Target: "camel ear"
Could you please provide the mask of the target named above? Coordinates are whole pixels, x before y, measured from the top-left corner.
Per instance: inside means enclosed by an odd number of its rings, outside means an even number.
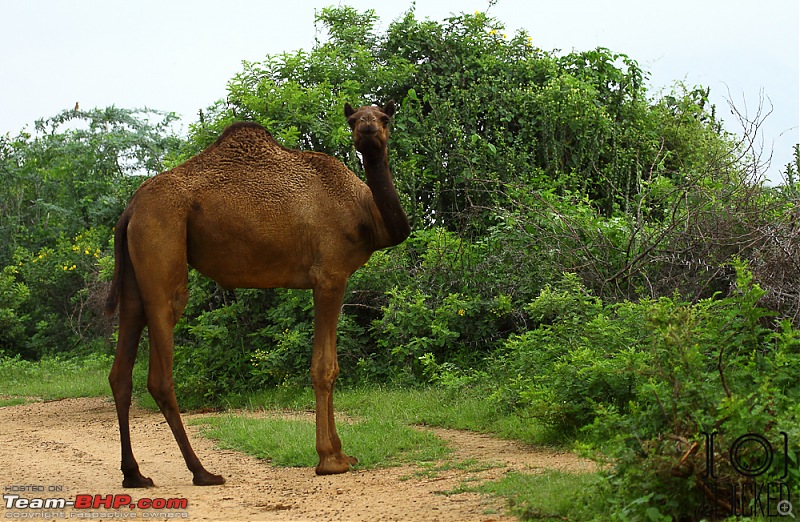
[[[395,113],[395,104],[394,100],[389,100],[383,109],[383,111],[387,116],[392,117]]]
[[[344,114],[346,118],[348,118],[355,113],[355,111],[350,104],[346,102],[344,108]]]

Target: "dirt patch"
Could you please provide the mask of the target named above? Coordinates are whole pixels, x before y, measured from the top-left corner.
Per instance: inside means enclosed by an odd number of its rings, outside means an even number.
[[[577,458],[574,454],[544,450],[468,432],[434,429],[436,434],[454,445],[456,461],[471,459],[488,464],[423,474],[418,467],[409,465],[386,469],[357,471],[335,476],[317,477],[312,468],[277,468],[241,453],[216,448],[213,442],[199,435],[197,426],[187,426],[195,450],[209,471],[223,474],[228,482],[223,486],[203,488],[191,486],[191,475],[185,466],[168,426],[160,414],[132,407],[131,418],[133,449],[144,475],[152,477],[157,487],[146,490],[125,490],[120,486],[118,430],[113,402],[106,398],[82,398],[20,405],[0,408],[0,483],[5,495],[16,494],[23,498],[73,498],[80,494],[99,495],[128,494],[136,501],[143,498],[188,499],[186,509],[138,510],[117,510],[115,519],[171,514],[171,519],[208,520],[333,520],[374,521],[407,520],[434,521],[509,521],[515,518],[503,514],[503,500],[474,493],[447,494],[466,481],[494,479],[511,470],[559,469],[566,471],[591,471],[592,464]],[[68,518],[77,514],[69,509],[7,509],[4,498],[0,516],[29,517],[36,511],[61,511]],[[202,414],[185,414],[184,423]],[[107,513],[113,511],[101,508],[90,511]]]

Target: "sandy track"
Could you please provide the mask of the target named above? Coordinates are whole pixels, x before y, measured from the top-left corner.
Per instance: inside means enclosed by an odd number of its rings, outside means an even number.
[[[503,521],[515,519],[503,513],[503,500],[473,493],[442,495],[468,480],[492,480],[511,470],[561,469],[568,471],[586,471],[593,466],[570,453],[557,453],[472,433],[453,430],[434,430],[455,448],[455,460],[473,459],[495,465],[481,471],[447,470],[428,477],[410,465],[386,469],[358,471],[336,476],[316,477],[312,468],[277,468],[241,453],[216,448],[213,442],[199,435],[197,427],[187,427],[195,449],[209,471],[223,474],[228,480],[224,486],[202,488],[191,485],[191,475],[186,468],[162,415],[134,407],[131,412],[133,447],[144,475],[153,478],[157,487],[145,490],[124,490],[120,484],[118,435],[113,403],[108,398],[82,398],[29,404],[0,408],[0,485],[5,495],[16,494],[22,498],[57,497],[72,499],[81,494],[100,495],[126,494],[134,498],[179,498],[189,500],[187,509],[132,510],[6,509],[6,498],[0,508],[0,518],[31,519],[36,512],[53,512],[53,519],[72,518],[92,512],[97,520],[101,515],[141,519],[150,514],[195,520],[335,520],[371,521],[408,520],[433,521]],[[184,414],[184,423],[199,414]],[[25,491],[32,485],[45,491]]]

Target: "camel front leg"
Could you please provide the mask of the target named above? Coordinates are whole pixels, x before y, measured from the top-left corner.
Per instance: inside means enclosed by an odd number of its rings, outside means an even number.
[[[341,442],[335,427],[333,404],[333,390],[339,371],[336,348],[336,334],[338,319],[343,299],[345,284],[331,288],[314,288],[314,345],[312,357],[311,374],[316,402],[316,448],[319,458],[319,462],[315,469],[318,475],[336,474],[349,471],[351,466],[358,462],[356,458],[345,455],[341,450]]]

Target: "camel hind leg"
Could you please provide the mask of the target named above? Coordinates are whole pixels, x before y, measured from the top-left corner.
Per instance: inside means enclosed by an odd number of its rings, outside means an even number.
[[[180,314],[174,315],[175,310],[182,309],[186,302],[181,295],[177,295],[172,302],[148,306],[147,315],[151,319],[148,324],[151,345],[148,381],[148,390],[155,400],[168,423],[177,442],[188,468],[193,474],[193,484],[198,485],[219,485],[225,482],[224,477],[210,473],[202,465],[192,448],[181,419],[174,388],[173,369],[174,346],[173,341],[173,329]]]
[[[132,271],[129,266],[124,272],[119,310],[119,333],[115,357],[109,377],[109,381],[114,397],[120,432],[121,454],[121,470],[124,476],[123,488],[140,488],[154,486],[153,481],[140,473],[139,466],[132,452],[129,421],[129,414],[132,396],[132,373],[137,354],[138,345],[145,323],[144,312]]]
[[[192,473],[194,485],[215,485],[224,483],[224,477],[209,473],[203,466],[192,448],[182,422],[175,393],[173,375],[173,363],[174,347],[173,330],[188,301],[188,278],[185,223],[176,218],[167,220],[153,218],[155,213],[143,212],[132,217],[128,226],[128,247],[132,266],[135,270],[137,287],[142,301],[147,324],[150,343],[149,371],[147,387],[165,418],[181,451],[188,468]]]
[[[143,298],[150,343],[150,355],[147,387],[170,427],[188,468],[192,472],[194,485],[217,485],[226,482],[222,476],[209,473],[203,466],[192,448],[181,419],[174,388],[173,367],[174,346],[173,331],[188,301],[188,273],[184,245],[176,245],[171,248],[164,248],[164,243],[157,249],[143,240],[131,248],[133,263],[136,268],[143,267],[138,272],[147,275],[138,278],[139,289]],[[158,255],[151,255],[144,258],[136,254],[146,246],[148,252],[158,251]]]

